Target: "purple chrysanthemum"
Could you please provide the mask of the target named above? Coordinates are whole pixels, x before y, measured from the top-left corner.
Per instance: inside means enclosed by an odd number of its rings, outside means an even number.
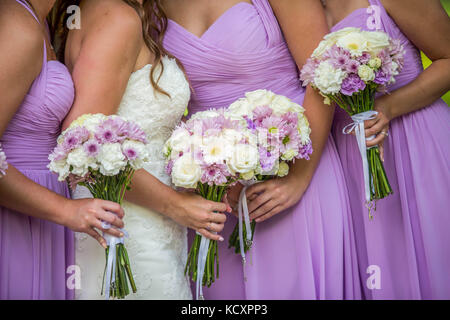
[[[357,75],[355,74],[350,74],[343,80],[341,88],[341,93],[345,95],[350,96],[357,92],[361,90],[364,90],[366,86],[365,82]]]
[[[99,153],[100,147],[97,141],[93,139],[92,139],[88,141],[83,145],[84,150],[89,157],[94,157]]]
[[[227,166],[224,164],[214,164],[212,165],[206,166],[202,166],[202,169],[203,173],[201,179],[201,183],[206,183],[210,185],[222,185],[226,184],[228,180],[227,178],[231,175],[228,170]]]

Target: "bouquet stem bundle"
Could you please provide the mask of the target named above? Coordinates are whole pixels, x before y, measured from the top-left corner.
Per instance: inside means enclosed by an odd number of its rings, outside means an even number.
[[[130,293],[129,282],[133,293],[137,292],[136,285],[132,273],[127,251],[121,239],[113,238],[119,241],[111,241],[112,237],[108,236],[108,245],[105,251],[106,255],[106,261],[103,279],[103,283],[101,293],[103,294],[105,287],[105,280],[108,281],[106,286],[109,290],[107,297],[122,299]],[[113,176],[106,176],[94,171],[90,171],[90,179],[84,182],[79,184],[89,189],[94,198],[111,201],[122,204],[125,193],[129,188],[130,183],[135,170],[128,165],[126,169],[122,171],[117,175]],[[108,266],[108,258],[111,250],[115,250],[115,272],[113,265]],[[107,275],[111,275],[109,279],[106,279]]]
[[[367,149],[367,157],[369,166],[370,196],[370,200],[373,201],[384,198],[393,193],[382,162],[380,156],[379,148],[377,146]],[[350,96],[341,94],[335,95],[327,95],[330,100],[334,102],[351,116],[361,113],[374,110],[375,95],[377,90],[377,84],[368,84],[364,90],[357,92]],[[371,218],[370,210],[373,205],[368,204],[370,217]]]
[[[219,267],[218,246],[217,241],[210,240],[209,242],[205,265],[202,279],[201,280],[201,285],[210,287],[219,276]],[[189,273],[192,280],[196,282],[199,275],[199,258],[200,248],[202,239],[202,235],[196,234],[194,241],[190,249],[185,269],[185,274]],[[211,201],[221,202],[227,188],[227,186],[219,186],[213,185],[211,186],[206,183],[198,183],[197,191],[201,197]]]

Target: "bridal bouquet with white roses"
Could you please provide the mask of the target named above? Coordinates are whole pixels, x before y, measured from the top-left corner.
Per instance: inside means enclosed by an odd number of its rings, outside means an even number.
[[[175,130],[165,145],[165,156],[167,160],[166,170],[175,186],[187,189],[193,189],[204,198],[212,201],[221,202],[229,186],[249,175],[253,175],[259,163],[259,155],[256,136],[240,121],[231,119],[224,109],[218,109],[195,113],[186,123],[181,123]],[[197,234],[190,249],[185,270],[197,284],[197,298],[203,298],[202,285],[211,286],[219,274],[219,265],[217,241],[212,241]]]
[[[129,191],[131,179],[135,171],[142,168],[144,164],[149,161],[149,157],[146,146],[147,142],[146,134],[136,123],[125,120],[118,116],[106,116],[102,114],[86,114],[74,121],[60,136],[57,141],[57,145],[49,158],[50,162],[48,166],[50,170],[58,174],[60,182],[68,179],[73,187],[78,184],[87,188],[95,198],[112,201],[121,204],[127,189]],[[128,255],[124,245],[124,239],[115,237],[105,234],[107,242],[105,271],[104,276],[104,286],[106,298],[123,298],[130,293],[128,282],[129,281],[133,292],[137,291],[131,270]],[[103,223],[105,228],[110,227],[107,223]]]
[[[240,182],[244,185],[239,202],[239,221],[229,239],[229,248],[234,247],[236,253],[240,253],[245,264],[245,253],[251,248],[255,227],[254,221],[250,224],[248,215],[247,202],[245,196],[246,187],[257,182],[285,176],[289,173],[289,163],[299,159],[308,159],[312,152],[312,146],[310,138],[311,129],[304,113],[304,108],[286,97],[267,90],[259,90],[247,93],[245,97],[238,100],[229,106],[227,112],[233,119],[240,119],[257,138],[259,161],[255,170],[243,176]]]
[[[6,171],[8,167],[7,159],[5,154],[2,149],[1,144],[0,145],[0,178],[6,175]]]
[[[320,92],[325,99],[326,105],[334,102],[351,116],[354,122],[345,128],[343,133],[348,134],[354,131],[357,139],[359,148],[363,160],[366,200],[370,218],[375,200],[384,198],[393,192],[385,172],[379,153],[378,147],[367,149],[364,131],[364,121],[372,119],[376,116],[377,112],[373,110],[375,98],[377,91],[386,91],[386,87],[395,82],[395,77],[401,71],[404,61],[404,49],[399,40],[391,39],[386,33],[377,31],[363,31],[357,28],[349,27],[326,35],[302,69],[300,78],[305,86],[309,84]],[[374,139],[370,137],[366,140]]]

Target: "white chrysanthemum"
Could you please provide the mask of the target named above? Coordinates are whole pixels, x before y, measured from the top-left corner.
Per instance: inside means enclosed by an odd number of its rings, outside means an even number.
[[[197,184],[200,180],[202,175],[202,171],[199,165],[196,163],[191,154],[186,154],[176,160],[173,166],[172,173],[172,181],[175,186],[186,188],[196,188]]]
[[[340,91],[342,82],[346,76],[346,73],[340,69],[335,69],[328,61],[324,61],[320,63],[315,72],[314,84],[322,93],[326,95],[331,94],[336,94]]]
[[[364,33],[357,31],[359,32],[351,32],[342,36],[337,39],[336,45],[342,48],[349,50],[350,52],[353,57],[357,57],[361,56],[363,52],[368,50],[368,46],[366,37]]]
[[[217,164],[224,163],[231,153],[231,146],[225,143],[224,144],[224,140],[218,137],[208,137],[203,139],[203,143],[200,148],[203,153],[203,158],[206,164]]]
[[[49,170],[58,174],[58,180],[61,181],[65,181],[65,180],[69,175],[70,171],[70,167],[65,158],[61,160],[57,161],[51,161],[48,166]]]
[[[369,81],[373,81],[375,78],[375,74],[373,70],[373,69],[366,65],[360,65],[358,69],[358,75],[361,79],[362,80],[367,82]]]
[[[255,146],[246,144],[239,144],[234,147],[232,152],[227,160],[227,164],[231,172],[235,172],[243,174],[250,172],[255,170],[259,162],[259,155],[258,150]]]
[[[248,92],[246,93],[246,97],[249,103],[254,107],[263,106],[267,106],[271,105],[272,100],[274,99],[276,95],[272,92],[267,90],[255,90],[257,91]]]
[[[84,148],[80,147],[79,148],[72,150],[68,155],[66,160],[68,165],[71,166],[71,173],[78,176],[83,177],[88,173],[89,167],[95,170],[97,166],[95,158],[89,157],[83,149]]]
[[[120,171],[124,169],[127,164],[126,158],[122,152],[121,145],[118,143],[113,143],[111,144],[106,144],[102,145],[99,153],[97,159],[100,164],[100,171],[103,175],[110,176],[117,175]]]
[[[370,59],[368,63],[369,67],[371,67],[373,69],[377,69],[381,67],[382,62],[380,58],[377,57],[375,58]]]

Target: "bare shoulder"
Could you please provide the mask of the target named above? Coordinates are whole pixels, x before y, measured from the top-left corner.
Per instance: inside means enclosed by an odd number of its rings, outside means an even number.
[[[87,26],[99,31],[100,30],[105,31],[109,30],[117,36],[138,37],[142,37],[142,23],[140,17],[135,9],[123,1],[121,0],[98,0],[94,1],[84,1],[82,8],[82,18],[87,22]]]
[[[0,55],[3,57],[8,54],[14,61],[27,64],[28,66],[42,61],[44,46],[44,38],[41,27],[31,14],[23,7],[15,1],[5,0],[0,2]],[[38,65],[36,69],[40,69]]]

